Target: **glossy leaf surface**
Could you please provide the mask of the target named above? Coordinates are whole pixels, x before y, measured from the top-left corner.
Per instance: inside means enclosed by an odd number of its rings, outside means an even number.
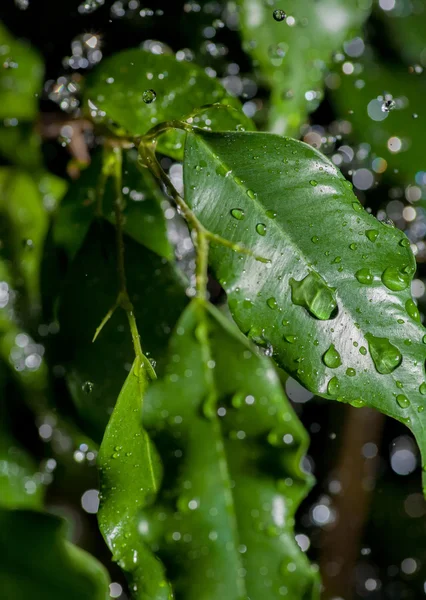
[[[122,170],[125,207],[123,211],[123,229],[132,238],[163,257],[172,259],[173,251],[167,237],[166,225],[160,203],[163,198],[147,169],[140,171],[137,166],[137,153],[129,151],[124,153]],[[55,243],[66,250],[69,257],[74,257],[84,240],[97,211],[97,203],[100,202],[103,216],[115,224],[115,214],[114,209],[115,195],[113,182],[110,178],[106,184],[104,194],[100,199],[102,157],[100,152],[94,158],[91,165],[81,175],[78,181],[73,184],[64,198],[56,217],[53,235]]]
[[[222,134],[200,133],[188,136],[184,168],[185,185],[187,200],[198,217],[207,228],[235,242],[242,243],[271,262],[267,265],[222,247],[213,247],[210,256],[211,265],[228,295],[231,311],[240,328],[260,345],[267,346],[278,362],[312,391],[320,395],[352,403],[356,406],[367,404],[407,424],[413,431],[424,455],[426,448],[424,433],[426,339],[417,308],[410,295],[410,284],[415,268],[415,262],[406,237],[398,230],[381,223],[363,209],[351,190],[351,186],[329,160],[311,147],[291,139],[260,133]],[[236,208],[243,219],[232,217]],[[207,166],[197,170],[201,162]]]
[[[252,56],[271,88],[271,108],[269,118],[271,130],[277,133],[298,134],[300,126],[306,118],[319,104],[323,95],[323,82],[327,67],[331,64],[333,51],[340,51],[343,42],[356,32],[369,13],[369,3],[356,0],[323,0],[319,3],[312,0],[290,0],[283,3],[283,8],[288,18],[278,21],[274,17],[274,11],[278,8],[262,0],[239,0],[240,12],[241,32],[246,49]]]
[[[4,598],[19,600],[37,599],[54,600],[60,598],[67,600],[107,600],[109,596],[108,586],[109,582],[107,572],[101,564],[87,553],[65,540],[64,522],[55,516],[24,510],[6,510],[0,509],[0,585]]]
[[[74,259],[63,285],[59,311],[59,319],[61,326],[59,345],[62,349],[62,363],[66,369],[68,383],[78,410],[85,421],[87,427],[97,440],[101,439],[110,414],[132,364],[134,355],[127,318],[123,310],[117,310],[93,344],[92,339],[97,328],[108,311],[114,304],[118,290],[116,263],[116,244],[114,227],[104,220],[93,223],[81,248]],[[134,307],[144,350],[156,361],[161,360],[170,332],[186,303],[185,288],[182,279],[172,265],[125,236],[125,260],[128,288]]]
[[[34,120],[38,109],[38,95],[42,88],[43,66],[39,53],[27,44],[14,38],[0,22],[0,58],[2,65],[0,72],[0,119]]]
[[[110,490],[103,488],[103,494],[110,497],[110,507],[101,514],[109,522],[108,527],[135,545],[133,565],[125,561],[138,577],[134,598],[172,598],[160,566],[151,555],[149,564],[155,566],[141,570],[150,548],[162,560],[176,597],[187,600],[234,599],[249,597],[254,600],[267,596],[270,600],[283,597],[313,599],[318,597],[317,576],[295,542],[293,533],[294,513],[309,488],[309,477],[300,469],[300,462],[307,445],[306,435],[285,397],[273,368],[267,359],[256,354],[250,345],[216,309],[195,299],[181,317],[170,345],[170,359],[165,377],[150,386],[143,402],[143,421],[153,440],[163,462],[164,474],[155,502],[153,497],[159,482],[146,468],[150,461],[143,435],[139,429],[139,447],[135,445],[135,419],[138,415],[138,408],[131,410],[132,402],[126,386],[136,387],[134,375],[130,375],[116,409],[103,444],[110,451],[117,439],[119,456],[105,452],[102,468],[109,480]],[[124,518],[119,532],[115,507],[128,501],[128,489],[135,489],[132,524]],[[122,469],[116,469],[116,459],[124,465]],[[123,551],[131,556],[128,545]]]
[[[118,134],[137,136],[144,134],[157,124],[174,119],[184,118],[203,106],[218,103],[229,106],[220,110],[215,108],[202,110],[196,122],[200,126],[205,125],[214,130],[234,130],[241,125],[247,130],[253,128],[252,122],[239,110],[240,106],[238,100],[229,96],[217,80],[208,76],[202,68],[191,63],[177,61],[173,55],[156,55],[138,48],[121,52],[104,61],[89,80],[85,96],[85,108],[98,120],[104,122]],[[181,157],[184,138],[184,132],[171,132],[160,142],[159,151],[177,158]]]

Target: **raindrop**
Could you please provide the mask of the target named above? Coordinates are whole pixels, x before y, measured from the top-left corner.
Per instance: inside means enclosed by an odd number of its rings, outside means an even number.
[[[266,235],[266,225],[262,223],[258,223],[256,226],[256,231],[259,235],[264,236]]]
[[[404,238],[400,240],[399,245],[406,248],[410,246],[410,240],[409,242],[408,238],[404,237]]]
[[[256,198],[256,194],[253,190],[249,189],[248,189],[246,193],[247,195],[250,199],[254,199]]]
[[[410,402],[406,396],[401,394],[396,397],[396,399],[398,404],[402,409],[407,408],[410,406]]]
[[[93,382],[87,381],[82,385],[82,390],[85,394],[89,394],[92,393],[94,386]]]
[[[326,366],[333,369],[339,367],[341,364],[341,359],[340,355],[333,344],[328,348],[328,349],[323,356],[323,361]]]
[[[316,187],[318,184],[319,183],[315,180],[310,180],[310,182],[309,182],[311,186]]]
[[[245,215],[244,210],[237,208],[235,208],[231,210],[231,216],[238,220],[243,220]]]
[[[143,92],[142,97],[143,102],[147,104],[150,104],[156,100],[156,92],[152,89],[148,89]]]
[[[402,356],[399,350],[393,345],[390,342],[387,338],[382,338],[376,337],[371,334],[366,334],[366,338],[368,342],[370,353],[377,371],[382,374],[390,374],[401,364]]]
[[[317,236],[313,236],[311,239],[312,242],[316,244],[317,243],[319,242],[319,237]]]
[[[339,381],[338,381],[337,377],[333,377],[328,383],[327,390],[329,395],[335,396],[339,393],[340,387]]]
[[[277,213],[273,210],[267,210],[266,212],[266,216],[271,219],[275,219],[277,215]]]
[[[367,349],[363,346],[362,345],[359,349],[359,352],[363,355],[365,356],[367,353]]]
[[[346,375],[350,377],[354,377],[356,374],[356,373],[355,369],[351,368],[348,368],[346,371]]]
[[[285,335],[284,338],[285,341],[292,344],[296,342],[297,341],[297,337],[294,335]]]
[[[402,271],[396,266],[391,266],[386,268],[381,277],[382,281],[387,288],[393,291],[399,291],[403,290],[407,288],[410,282],[410,276]]]
[[[406,301],[405,306],[406,310],[409,316],[414,320],[418,322],[420,322],[420,314],[417,306],[414,301],[410,298]]]
[[[311,315],[321,320],[327,320],[333,317],[337,307],[336,301],[334,297],[334,290],[330,288],[318,273],[311,271],[303,280],[297,281],[292,278],[290,279],[291,293],[291,299],[294,304],[304,307]]]
[[[375,242],[379,234],[379,231],[375,229],[369,229],[371,230],[366,230],[365,233],[366,236],[371,242]]]
[[[280,22],[285,20],[287,15],[286,14],[284,10],[280,9],[275,9],[273,12],[273,17],[275,21]]]
[[[420,385],[419,390],[419,391],[422,395],[426,395],[426,383],[424,382]]]
[[[267,305],[272,309],[276,309],[278,305],[276,299],[273,297],[272,297],[267,300]]]
[[[384,100],[381,106],[381,109],[383,113],[387,113],[394,109],[396,106],[395,100],[394,100],[390,98]]]
[[[371,284],[373,281],[373,276],[370,269],[368,268],[363,268],[359,270],[358,270],[355,274],[356,279],[362,284]]]

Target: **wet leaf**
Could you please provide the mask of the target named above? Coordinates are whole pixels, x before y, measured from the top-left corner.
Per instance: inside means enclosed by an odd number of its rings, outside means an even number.
[[[423,393],[425,377],[424,361],[426,357],[425,330],[420,323],[418,310],[410,295],[410,284],[415,268],[414,258],[402,232],[378,221],[364,210],[352,192],[351,185],[328,159],[307,144],[264,133],[218,134],[200,132],[188,136],[184,167],[186,199],[204,226],[232,241],[243,244],[271,262],[266,264],[216,245],[211,249],[210,262],[219,281],[227,292],[232,314],[242,331],[261,345],[268,347],[278,363],[314,393],[358,405],[365,403],[407,424],[413,431],[424,455],[426,451],[426,441],[423,434],[425,399]],[[235,206],[244,211],[244,221],[236,221],[231,213]],[[359,269],[368,267],[372,276],[359,282]],[[201,160],[207,165],[201,172],[194,168]],[[401,404],[400,394],[409,400]],[[310,287],[301,285],[310,278]],[[263,223],[262,235],[258,229],[259,223]],[[268,219],[268,212],[277,216]]]
[[[120,390],[133,362],[134,353],[126,313],[118,309],[93,344],[92,339],[97,328],[108,311],[114,304],[118,291],[115,232],[113,226],[103,220],[92,223],[84,242],[71,265],[62,287],[59,314],[61,329],[58,339],[58,354],[67,373],[67,379],[74,401],[87,429],[99,441],[102,437],[107,422]],[[125,241],[125,263],[129,293],[134,306],[144,351],[156,361],[161,361],[170,331],[186,303],[185,288],[182,278],[171,263],[167,262],[126,236]]]
[[[310,479],[299,466],[307,445],[307,437],[282,391],[279,380],[267,358],[258,355],[250,345],[218,311],[195,299],[181,317],[171,341],[166,376],[150,386],[143,402],[143,421],[162,460],[164,472],[162,479],[156,466],[147,472],[150,461],[146,439],[139,422],[141,395],[134,399],[138,379],[131,373],[121,394],[102,446],[102,473],[108,485],[102,488],[106,501],[101,523],[116,539],[117,557],[122,559],[125,570],[131,573],[134,599],[152,597],[166,599],[172,598],[162,566],[155,558],[155,553],[160,557],[176,596],[188,599],[214,598],[233,599],[241,597],[278,599],[287,594],[291,598],[318,599],[317,575],[295,543],[293,529],[294,512],[310,487]],[[117,520],[116,508],[128,504],[122,520]],[[131,505],[128,489],[133,490]]]
[[[15,600],[24,600],[40,598],[44,600],[56,600],[60,598],[67,600],[106,600],[109,596],[108,588],[109,580],[105,568],[91,555],[65,540],[65,522],[54,516],[26,510],[6,510],[0,509],[0,580],[3,597]]]
[[[43,66],[42,61],[37,51],[27,43],[15,39],[0,22],[0,120],[8,120],[13,119],[28,121],[35,119],[38,109],[38,96],[42,88]],[[17,122],[13,122],[9,125],[17,125]]]
[[[123,157],[123,183],[125,207],[123,211],[123,229],[132,238],[159,255],[169,259],[173,258],[173,251],[167,237],[166,224],[160,204],[164,199],[148,170],[140,171],[137,166],[137,152],[127,151]],[[102,156],[99,152],[93,159],[92,163],[70,187],[62,202],[55,219],[53,234],[55,243],[65,249],[70,258],[74,257],[84,240],[88,230],[97,213],[102,162]],[[111,222],[115,223],[114,203],[115,197],[113,182],[111,178],[107,183],[101,205],[102,215]]]
[[[304,122],[308,114],[317,108],[323,96],[323,83],[327,67],[331,64],[333,52],[340,50],[343,42],[356,32],[369,14],[369,2],[326,0],[319,2],[311,0],[286,0],[283,6],[287,15],[286,19],[277,21],[273,14],[273,7],[262,0],[239,0],[240,9],[241,33],[246,49],[259,67],[271,90],[271,108],[269,116],[269,128],[276,133],[298,134],[300,125]]]
[[[241,112],[239,101],[229,96],[217,80],[208,76],[202,68],[191,63],[177,61],[173,55],[156,55],[138,48],[121,52],[104,61],[89,80],[85,94],[85,108],[94,118],[114,130],[116,134],[136,136],[144,134],[157,124],[174,119],[185,118],[202,107],[216,103],[224,105],[220,111],[215,108],[201,110],[198,117],[194,117],[194,123],[215,130],[234,130],[242,125],[246,130],[253,129],[253,123]],[[159,151],[179,159],[183,155],[184,134],[181,130],[167,133],[159,142]]]

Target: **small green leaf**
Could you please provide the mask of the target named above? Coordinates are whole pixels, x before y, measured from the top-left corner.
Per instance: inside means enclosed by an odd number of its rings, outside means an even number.
[[[0,583],[3,597],[15,600],[27,600],[32,599],[55,600],[59,598],[66,600],[105,600],[109,598],[108,584],[109,580],[106,570],[94,557],[65,540],[65,523],[55,516],[24,510],[2,510],[0,512]]]
[[[222,246],[212,245],[209,260],[219,281],[227,292],[231,312],[239,327],[259,344],[266,345],[278,363],[315,393],[350,403],[362,399],[365,403],[407,424],[414,432],[426,462],[426,439],[424,433],[425,400],[420,390],[425,380],[426,345],[422,342],[425,331],[419,320],[418,308],[410,296],[410,284],[415,268],[414,258],[402,232],[380,222],[361,208],[351,189],[351,185],[328,159],[311,147],[301,142],[264,133],[199,133],[188,135],[185,154],[184,177],[187,202],[205,227],[234,243],[242,244],[258,255],[271,261],[266,266],[252,257],[236,253]],[[236,207],[245,213],[244,221],[236,221],[230,212]],[[360,268],[370,270],[368,281],[360,281]],[[410,400],[410,405],[397,401],[401,392]],[[258,223],[264,223],[265,235],[259,235]],[[201,161],[205,164],[202,174],[195,168]],[[267,210],[277,215],[268,219]],[[270,306],[270,298],[275,300],[273,311]]]
[[[157,482],[157,468],[148,469],[150,452],[139,423],[140,394],[134,399],[137,377],[129,376],[107,430],[101,452],[103,477],[108,478],[109,487],[103,487],[104,508],[102,526],[127,545],[118,551],[126,570],[132,571],[133,598],[142,600],[148,597],[166,599],[172,598],[161,564],[154,557],[158,552],[176,596],[193,600],[202,598],[230,600],[249,597],[253,600],[288,598],[318,599],[318,578],[294,540],[293,525],[295,511],[310,487],[311,478],[301,470],[300,463],[307,446],[307,437],[282,391],[278,377],[268,359],[258,355],[250,345],[217,310],[195,299],[181,317],[170,343],[170,357],[165,378],[151,384],[143,401],[143,422],[152,437],[164,465],[164,478]],[[116,508],[128,502],[122,520],[117,516]],[[114,458],[114,443],[119,444],[119,456]],[[122,464],[123,468],[115,468],[114,460]],[[132,522],[126,518],[131,510]]]
[[[29,121],[34,119],[38,110],[38,96],[42,88],[43,68],[42,60],[34,48],[23,42],[15,39],[0,22],[0,120],[11,119],[25,120]]]
[[[137,164],[137,152],[127,151],[123,157],[123,198],[125,202],[123,213],[123,229],[128,235],[154,252],[168,259],[173,258],[173,251],[167,236],[165,219],[159,203],[165,199],[160,193],[149,172],[139,170]],[[83,242],[97,211],[97,202],[101,203],[102,215],[111,222],[115,222],[114,208],[115,196],[112,179],[107,182],[103,198],[99,198],[99,191],[102,163],[102,153],[98,153],[93,157],[92,163],[70,187],[62,202],[55,219],[53,234],[55,243],[66,250],[69,257],[73,258]]]
[[[94,343],[92,341],[95,331],[108,311],[114,304],[118,291],[116,259],[116,239],[114,227],[103,219],[92,223],[84,242],[71,265],[62,287],[59,311],[60,332],[57,351],[67,372],[67,379],[74,401],[87,429],[96,440],[100,440],[120,390],[132,364],[134,355],[127,318],[123,310],[117,310]],[[161,361],[170,331],[186,303],[185,286],[183,280],[173,266],[125,235],[125,266],[129,293],[134,306],[144,351],[157,361]]]
[[[286,0],[284,6],[287,18],[277,21],[274,17],[274,10],[270,3],[259,0],[239,0],[241,25],[241,32],[246,49],[253,57],[271,89],[271,108],[269,116],[270,129],[277,133],[298,134],[300,125],[304,122],[308,114],[317,108],[323,96],[323,82],[327,67],[331,64],[333,51],[338,51],[351,32],[356,32],[369,14],[369,2],[362,3],[355,0],[322,0],[318,2],[311,0]]]
[[[104,123],[120,135],[141,136],[157,124],[175,119],[182,119],[206,105],[220,103],[224,105],[220,110],[215,107],[201,110],[198,117],[194,116],[194,124],[216,130],[234,130],[242,125],[246,130],[254,128],[252,122],[241,112],[238,100],[229,96],[217,80],[207,75],[205,71],[198,66],[187,62],[180,62],[172,55],[158,55],[138,49],[131,49],[118,53],[104,61],[94,72],[87,84],[84,104],[85,108],[95,120]],[[159,151],[177,158],[182,157],[185,133],[181,131],[171,131],[159,142]]]

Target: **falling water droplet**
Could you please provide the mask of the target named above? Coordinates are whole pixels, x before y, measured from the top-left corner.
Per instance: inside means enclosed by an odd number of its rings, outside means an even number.
[[[332,344],[324,354],[322,358],[325,365],[330,368],[336,368],[340,366],[341,364],[341,359],[340,355],[333,344]]]
[[[152,89],[147,89],[149,90],[145,90],[142,95],[142,99],[144,103],[149,104],[153,103],[156,99],[156,92]]]
[[[284,10],[280,9],[275,9],[273,12],[273,17],[275,21],[280,22],[285,20],[287,15],[286,14]]]
[[[89,394],[92,393],[94,386],[93,382],[87,381],[82,385],[82,390],[85,394]]]
[[[371,334],[366,334],[366,339],[367,339],[371,356],[377,371],[382,374],[390,374],[401,364],[402,356],[399,350],[386,338],[382,338],[376,337]]]

